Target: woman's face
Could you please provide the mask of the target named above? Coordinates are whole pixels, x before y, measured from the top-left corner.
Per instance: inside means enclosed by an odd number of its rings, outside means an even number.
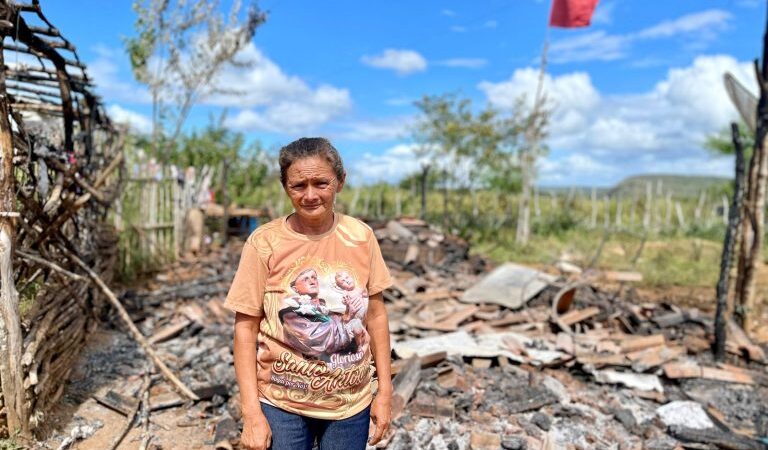
[[[313,223],[324,220],[332,216],[335,196],[343,188],[343,180],[338,180],[335,173],[327,161],[320,157],[315,156],[297,160],[290,165],[286,173],[286,179],[285,190],[291,201],[299,220],[308,221]]]

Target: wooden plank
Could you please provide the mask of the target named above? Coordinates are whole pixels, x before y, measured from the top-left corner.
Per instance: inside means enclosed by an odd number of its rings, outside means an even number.
[[[754,361],[762,362],[766,362],[766,356],[762,348],[754,344],[745,333],[742,328],[738,326],[732,318],[729,318],[727,323],[728,327],[728,334],[729,340],[733,340],[738,350],[744,350],[749,358]]]
[[[684,362],[672,362],[661,365],[666,377],[670,379],[674,379],[697,378],[701,377],[702,372],[701,368],[697,363],[690,361]]]
[[[749,374],[723,369],[712,367],[702,367],[702,373],[701,377],[707,379],[716,380],[734,383],[754,385],[756,383]]]
[[[588,364],[599,368],[605,366],[630,366],[630,361],[622,354],[610,354],[606,355],[590,354],[584,355],[576,355],[576,361],[584,366]]]
[[[605,271],[603,274],[605,279],[610,281],[625,282],[640,282],[644,279],[642,273],[637,272],[623,271]]]
[[[426,302],[443,299],[451,298],[455,298],[455,292],[451,290],[447,289],[443,289],[439,290],[429,292],[419,293],[408,296],[409,299],[418,302]]]
[[[193,322],[185,318],[185,320],[168,325],[152,335],[149,339],[149,342],[152,344],[163,342],[172,338],[179,334]]]
[[[530,319],[530,315],[526,312],[520,312],[518,313],[509,313],[502,317],[496,320],[489,321],[488,324],[493,327],[505,327],[511,325],[528,322]]]
[[[667,344],[663,334],[656,334],[647,336],[629,338],[622,341],[620,345],[622,353],[629,353],[648,348],[660,346]]]
[[[557,334],[556,341],[556,349],[561,350],[571,355],[575,355],[575,349],[573,337],[570,334],[561,332]]]
[[[589,307],[584,309],[570,311],[565,314],[559,316],[559,321],[568,326],[578,323],[595,316],[600,313],[600,309],[597,307]]]
[[[687,353],[685,347],[679,346],[670,347],[662,346],[660,347],[654,347],[627,354],[627,356],[632,362],[632,367],[634,371],[642,372],[660,366]]]
[[[401,415],[420,380],[421,371],[420,366],[420,360],[416,355],[407,360],[405,367],[396,375],[393,381],[392,412],[392,420],[396,419]]]
[[[453,418],[455,414],[455,408],[453,399],[449,397],[431,397],[418,397],[413,404],[409,407],[409,411],[414,415],[435,418],[440,417],[449,418]]]
[[[445,360],[447,357],[447,352],[442,351],[429,354],[419,358],[420,362],[420,368],[425,368],[434,366]],[[398,374],[400,372],[405,368],[409,361],[408,359],[400,359],[392,362],[391,367],[391,373],[393,376]]]

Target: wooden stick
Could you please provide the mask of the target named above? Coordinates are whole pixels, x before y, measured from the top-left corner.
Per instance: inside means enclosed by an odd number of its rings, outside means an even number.
[[[93,281],[105,294],[110,303],[118,312],[119,316],[127,326],[131,334],[142,347],[147,355],[168,381],[178,388],[180,392],[188,398],[194,400],[199,400],[199,397],[180,380],[173,373],[159,357],[149,343],[134,324],[127,312],[116,296],[96,273],[89,267],[77,256],[63,247],[59,247],[68,257],[85,271]]]
[[[108,450],[114,450],[116,449],[133,426],[134,420],[139,410],[142,403],[140,400],[129,413],[127,416],[125,424],[118,436],[114,440]],[[138,395],[139,399],[143,397],[145,392],[147,392],[150,386],[150,377],[145,377]]]
[[[72,279],[78,281],[82,281],[87,279],[87,278],[64,269],[56,264],[34,255],[17,249],[16,248],[15,253],[23,258],[41,265],[63,274]]]

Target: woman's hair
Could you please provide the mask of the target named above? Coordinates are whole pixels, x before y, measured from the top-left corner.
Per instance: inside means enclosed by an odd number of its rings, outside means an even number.
[[[285,186],[287,179],[287,172],[289,168],[295,161],[306,158],[315,157],[320,157],[325,159],[335,173],[338,180],[341,181],[345,178],[345,172],[342,160],[338,152],[328,140],[320,137],[310,138],[305,137],[294,141],[280,149],[279,155],[280,177],[281,184]]]

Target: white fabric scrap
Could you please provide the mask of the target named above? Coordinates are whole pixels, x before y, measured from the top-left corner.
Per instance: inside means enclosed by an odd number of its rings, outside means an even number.
[[[674,425],[695,429],[708,429],[715,426],[700,404],[693,401],[674,401],[657,408],[656,412],[660,418],[668,427]]]
[[[595,380],[601,383],[620,384],[644,391],[655,391],[663,393],[663,387],[659,379],[656,375],[619,372],[612,370],[596,371],[591,372]]]

